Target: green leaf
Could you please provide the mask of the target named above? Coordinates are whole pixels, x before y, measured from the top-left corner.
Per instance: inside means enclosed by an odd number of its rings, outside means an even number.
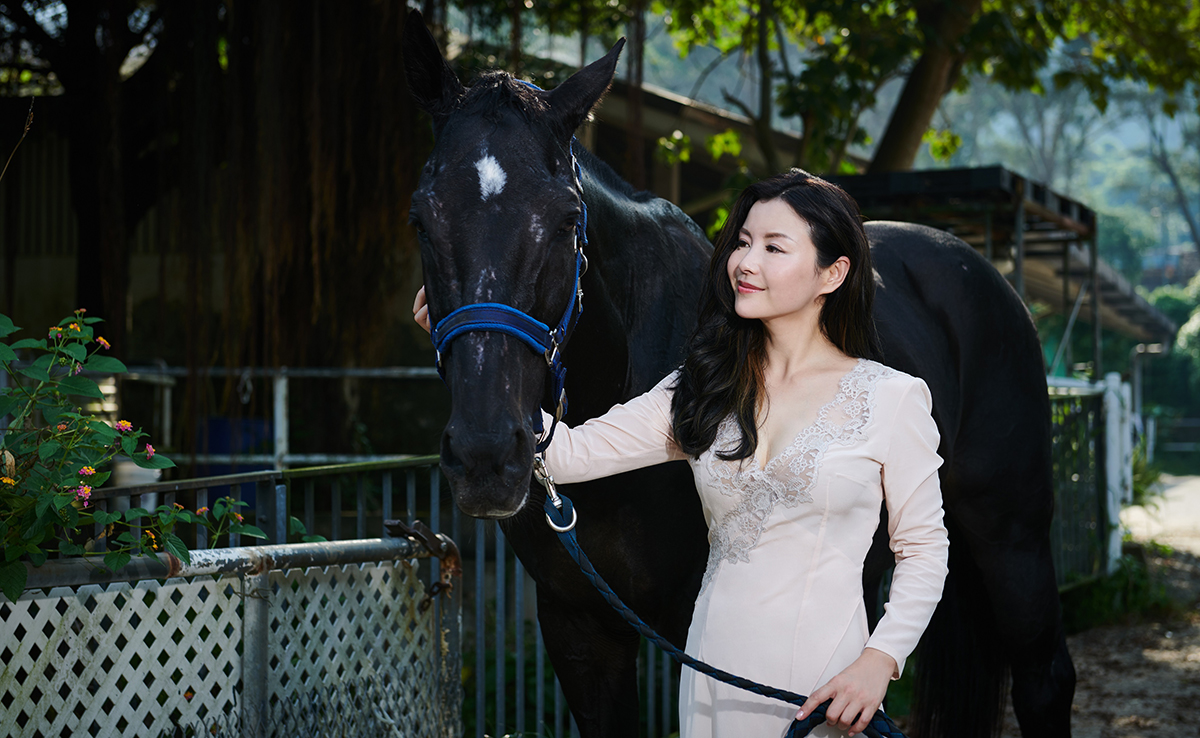
[[[63,393],[68,394],[103,399],[104,397],[97,384],[93,380],[80,376],[70,376],[59,379],[59,388]]]
[[[47,552],[43,550],[38,546],[34,545],[28,545],[26,548],[26,552],[30,558],[30,562],[36,567],[39,567],[44,564],[47,558]]]
[[[83,362],[87,356],[86,348],[82,345],[77,343],[72,343],[63,347],[63,352],[78,362]]]
[[[128,545],[132,545],[136,543],[136,542],[131,533],[127,532],[124,532],[116,537],[115,541],[120,544]]]
[[[105,555],[104,560],[104,564],[106,568],[115,573],[129,563],[132,558],[129,553],[122,551],[114,551]]]
[[[252,525],[235,523],[230,526],[230,532],[255,538],[266,539],[267,535],[260,529]]]
[[[324,542],[328,539],[320,535],[306,535],[301,537],[301,541],[307,543]]]
[[[84,547],[69,541],[61,541],[59,547],[59,554],[66,556],[77,556],[82,555],[85,551]]]
[[[19,327],[15,326],[10,318],[6,315],[0,314],[0,337],[5,337],[21,329]]]
[[[49,425],[56,425],[64,412],[64,408],[55,403],[39,402],[38,407],[42,414],[45,422]]]
[[[127,522],[132,522],[141,517],[148,517],[152,515],[151,511],[138,507],[136,508],[132,508],[124,512],[124,517]]]
[[[185,563],[190,563],[190,553],[182,540],[176,535],[172,533],[167,533],[162,536],[162,542],[164,547],[167,552],[175,556]]]
[[[294,516],[290,516],[288,523],[288,535],[294,535],[298,534],[302,535],[307,533],[306,527],[303,522]]]
[[[20,340],[10,346],[14,350],[28,348],[39,348],[43,350],[47,349],[45,340],[29,338]]]
[[[35,504],[35,508],[36,514],[39,518],[45,515],[53,505],[54,499],[53,495],[43,494],[38,497]]]
[[[126,456],[133,457],[136,452],[136,438],[130,435],[126,435],[121,437],[121,446],[122,450]]]
[[[53,505],[56,510],[61,510],[71,504],[75,499],[73,495],[67,494],[54,495]]]
[[[93,514],[93,519],[95,523],[102,526],[106,526],[121,519],[121,514],[118,512],[108,512],[98,511]]]
[[[28,572],[24,564],[19,561],[12,561],[0,566],[0,589],[10,602],[15,602],[21,595],[27,582]]]
[[[102,486],[111,476],[111,472],[106,471],[104,472],[99,472],[92,476],[85,479],[87,479],[86,483],[93,488]]]
[[[86,325],[92,325],[100,322],[104,322],[104,318],[94,317],[87,317],[89,318],[84,318],[82,322]]]
[[[26,376],[39,382],[46,382],[50,381],[50,374],[44,369],[39,369],[32,367],[26,367],[18,370],[19,374]]]
[[[0,343],[0,361],[9,362],[15,361],[17,357],[16,353],[6,344]]]
[[[161,454],[156,454],[152,458],[146,459],[144,452],[139,452],[135,454],[130,454],[130,457],[138,467],[149,469],[163,469],[175,467],[175,463],[167,457]]]
[[[178,512],[177,516],[179,520],[181,520],[186,523],[197,524],[204,524],[205,520],[204,516],[198,514],[187,510],[183,510]]]
[[[112,357],[99,355],[94,355],[85,363],[85,368],[90,371],[113,373],[122,373],[127,371],[126,365],[118,359]]]
[[[31,365],[36,368],[49,370],[49,368],[53,365],[55,357],[51,354],[46,354],[37,358]]]
[[[5,557],[5,562],[12,562],[17,560],[23,554],[23,549],[15,546],[9,546],[4,549]]]
[[[52,457],[62,449],[62,446],[60,442],[53,440],[48,440],[39,445],[38,451],[38,456],[43,461]]]
[[[107,445],[112,443],[117,437],[117,432],[105,422],[92,420],[88,424],[88,428],[97,438],[102,444]]]
[[[0,397],[0,417],[7,415],[25,399],[18,395],[9,395]]]

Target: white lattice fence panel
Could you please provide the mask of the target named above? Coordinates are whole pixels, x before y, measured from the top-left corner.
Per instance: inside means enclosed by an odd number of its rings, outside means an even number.
[[[0,646],[0,725],[14,736],[140,735],[154,736],[171,733],[176,725],[233,713],[241,665],[237,646],[241,638],[239,577],[198,577],[191,580],[144,581],[26,591],[17,602],[0,604],[0,621],[5,625]]]
[[[445,692],[459,688],[457,674],[445,685],[441,660],[444,656],[433,608],[420,613],[418,604],[425,593],[414,563],[398,561],[272,572],[269,624],[271,655],[268,662],[269,734],[281,736],[311,735],[313,730],[328,736],[386,735],[413,738],[442,735],[447,721],[446,706],[458,706]]]

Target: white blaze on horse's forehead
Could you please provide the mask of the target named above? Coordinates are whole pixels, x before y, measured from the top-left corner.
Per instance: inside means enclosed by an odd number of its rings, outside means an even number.
[[[490,197],[501,193],[506,183],[506,173],[494,157],[485,153],[475,164],[480,179],[481,199],[485,201]]]

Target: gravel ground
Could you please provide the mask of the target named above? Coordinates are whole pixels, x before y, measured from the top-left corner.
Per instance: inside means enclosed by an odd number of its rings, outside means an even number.
[[[1068,641],[1078,678],[1073,708],[1073,738],[1150,738],[1154,736],[1200,736],[1200,556],[1186,550],[1175,550],[1164,556],[1147,556],[1147,561],[1153,576],[1159,577],[1178,606],[1167,618],[1094,628],[1070,637]],[[1003,738],[1021,738],[1010,709]]]

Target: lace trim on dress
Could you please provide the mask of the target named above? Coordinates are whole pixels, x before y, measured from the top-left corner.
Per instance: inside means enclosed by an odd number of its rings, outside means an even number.
[[[815,421],[800,432],[785,449],[760,469],[753,457],[734,461],[727,461],[717,457],[715,450],[734,448],[740,439],[738,427],[732,416],[722,421],[713,444],[705,454],[705,466],[716,490],[736,500],[734,507],[713,523],[710,532],[710,554],[701,589],[706,590],[721,563],[748,562],[750,552],[756,545],[777,503],[789,508],[813,501],[812,492],[821,459],[832,444],[846,445],[866,439],[865,429],[871,420],[875,389],[880,379],[896,372],[873,361],[862,359],[840,381],[838,394],[819,410]]]

